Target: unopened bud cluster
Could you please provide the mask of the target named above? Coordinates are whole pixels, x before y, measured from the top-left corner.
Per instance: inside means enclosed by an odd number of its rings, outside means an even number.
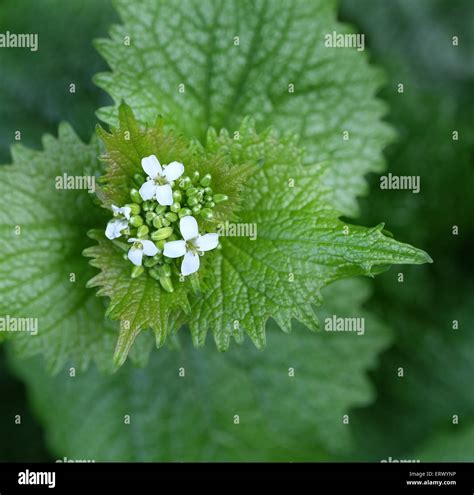
[[[163,173],[157,158],[153,156],[141,160],[144,171],[149,172],[143,161],[154,158],[160,168],[160,172],[146,180],[142,174],[137,174],[133,177],[137,187],[131,189],[129,203],[120,208],[113,206],[115,218],[107,226],[106,234],[109,239],[116,239],[124,234],[131,246],[123,256],[135,265],[131,272],[131,278],[137,278],[147,270],[149,275],[160,283],[163,289],[170,293],[174,290],[172,278],[173,273],[180,273],[174,262],[175,257],[185,256],[181,271],[186,276],[199,268],[199,261],[195,260],[192,268],[186,268],[186,255],[179,253],[170,257],[166,256],[165,244],[177,241],[186,244],[186,251],[190,252],[189,256],[202,255],[202,251],[212,249],[216,246],[199,249],[199,244],[194,242],[208,236],[215,236],[217,246],[217,234],[198,235],[196,218],[212,222],[214,218],[214,210],[217,204],[227,200],[227,196],[214,192],[212,188],[212,178],[210,174],[201,175],[197,170],[190,176],[182,175],[185,167],[180,164],[182,168],[181,176],[171,181],[165,180],[166,166]],[[165,191],[168,195],[168,199],[162,200],[158,190],[151,199],[143,199],[150,195],[142,193],[147,187],[171,188],[171,191]],[[183,229],[183,224],[189,225],[190,221],[196,232],[188,235]],[[149,181],[154,181],[152,185]]]

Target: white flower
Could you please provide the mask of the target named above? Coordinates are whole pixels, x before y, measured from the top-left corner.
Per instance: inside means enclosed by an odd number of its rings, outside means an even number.
[[[147,181],[141,186],[139,192],[143,200],[149,200],[155,197],[160,205],[167,206],[173,203],[172,189],[170,183],[180,177],[184,172],[184,167],[182,163],[174,161],[163,168],[155,155],[151,155],[140,160],[143,169],[148,175]]]
[[[199,269],[200,263],[199,255],[203,252],[211,250],[217,247],[219,234],[211,233],[200,236],[196,219],[191,216],[186,216],[180,219],[180,231],[184,240],[173,241],[165,243],[163,254],[168,257],[173,258],[184,256],[181,268],[182,275],[186,276],[196,272]]]
[[[131,238],[127,241],[135,243],[133,244],[128,253],[128,258],[133,264],[137,266],[141,266],[142,262],[143,254],[149,256],[153,256],[157,254],[159,250],[152,241],[133,238]]]
[[[105,233],[106,237],[111,240],[118,238],[122,235],[121,231],[126,228],[127,228],[131,213],[131,207],[118,207],[112,204],[112,208],[115,218],[108,222]]]
[[[131,212],[131,208],[128,206],[122,207],[118,207],[114,205],[111,206],[115,217],[116,216],[122,215],[124,217],[128,220],[130,219]]]

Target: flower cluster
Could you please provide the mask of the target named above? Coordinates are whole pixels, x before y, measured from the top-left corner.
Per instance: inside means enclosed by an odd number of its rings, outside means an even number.
[[[159,281],[164,289],[169,292],[173,291],[172,275],[174,271],[184,276],[194,273],[200,268],[200,257],[204,252],[216,248],[218,244],[218,233],[205,233],[200,236],[197,218],[211,222],[214,217],[213,211],[217,203],[228,200],[227,196],[214,193],[211,187],[212,178],[210,174],[202,176],[196,170],[191,177],[183,175],[185,170],[184,164],[174,161],[162,167],[155,154],[141,159],[141,165],[148,178],[136,173],[135,180],[139,188],[133,188],[130,192],[131,203],[120,207],[112,205],[114,217],[107,225],[105,234],[111,241],[125,235],[129,244],[125,257],[134,265],[131,276],[135,278],[141,275],[147,269],[150,276]],[[179,271],[174,260],[182,257],[183,258]]]

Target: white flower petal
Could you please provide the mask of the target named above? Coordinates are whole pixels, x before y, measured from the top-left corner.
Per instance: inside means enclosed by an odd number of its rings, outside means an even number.
[[[141,163],[143,169],[149,177],[153,179],[162,174],[162,168],[159,161],[155,155],[150,155],[150,156],[142,158]]]
[[[155,195],[157,187],[154,181],[152,180],[148,180],[140,187],[139,192],[139,193],[143,200],[148,200],[152,199]]]
[[[165,167],[164,168],[162,174],[168,181],[169,182],[173,181],[179,178],[184,172],[184,166],[181,162],[173,161]]]
[[[188,240],[193,239],[199,236],[197,220],[191,216],[186,216],[180,219],[180,231],[184,239],[184,240]]]
[[[143,251],[144,250],[132,247],[128,252],[128,258],[133,264],[137,266],[141,266],[142,265]]]
[[[131,208],[127,206],[125,207],[120,208],[121,212],[128,221],[130,218],[131,212]]]
[[[172,241],[165,243],[163,253],[164,256],[171,258],[175,258],[180,257],[185,255],[186,251],[186,243],[182,239],[177,241]]]
[[[120,237],[120,231],[117,236],[116,221],[117,220],[112,220],[108,222],[106,229],[105,234],[108,239],[112,240],[118,237]]]
[[[114,214],[115,215],[119,213],[120,213],[121,208],[120,208],[115,205],[111,205],[112,210]]]
[[[172,187],[168,184],[164,185],[156,186],[156,196],[157,200],[160,205],[165,206],[172,205],[173,203]]]
[[[219,242],[219,238],[218,234],[214,233],[209,233],[199,237],[193,242],[199,251],[208,251],[216,248]]]
[[[114,219],[110,221],[109,220],[105,233],[106,237],[110,239],[111,240],[115,239],[121,236],[122,235],[121,231],[126,228],[127,228],[128,224],[127,220],[123,219]]]
[[[196,272],[199,269],[200,263],[199,255],[195,254],[188,250],[185,255],[181,267],[181,271],[182,275],[186,276]]]
[[[152,241],[148,240],[140,240],[140,241],[143,246],[143,250],[145,255],[149,256],[153,256],[157,254],[158,253],[158,249]]]
[[[128,222],[126,219],[122,218],[116,221],[117,227],[118,232],[120,232],[128,227]]]
[[[137,238],[129,238],[128,241],[129,243],[134,242],[138,240]]]

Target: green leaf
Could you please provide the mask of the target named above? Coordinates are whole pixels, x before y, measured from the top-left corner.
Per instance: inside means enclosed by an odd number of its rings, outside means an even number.
[[[141,123],[153,124],[158,115],[188,135],[204,142],[209,128],[235,130],[245,116],[252,116],[261,130],[273,125],[281,131],[298,133],[300,145],[306,149],[308,164],[330,159],[331,163],[325,182],[334,189],[334,204],[344,215],[357,213],[356,196],[366,193],[366,186],[363,176],[370,171],[380,171],[383,167],[381,151],[391,138],[391,130],[379,120],[385,111],[384,105],[374,97],[382,82],[381,73],[368,66],[365,55],[353,49],[326,48],[325,37],[333,32],[348,33],[352,30],[336,21],[335,3],[324,0],[229,0],[181,1],[177,3],[164,0],[146,0],[138,7],[125,0],[117,0],[115,4],[124,23],[111,29],[111,39],[98,41],[97,46],[113,72],[98,74],[95,82],[112,96],[118,105],[124,99],[135,109]],[[98,113],[108,123],[116,124],[117,109],[109,107]],[[343,139],[346,130],[350,139]]]
[[[439,303],[439,311],[428,314],[419,310],[423,300],[420,296],[421,290],[436,291],[436,286],[427,284],[426,277],[409,276],[405,288],[406,300],[399,302],[393,298],[381,311],[390,318],[398,320],[397,339],[393,348],[383,356],[381,369],[377,370],[375,378],[378,392],[374,405],[355,414],[353,424],[358,446],[356,453],[358,460],[375,461],[391,456],[399,458],[408,458],[425,443],[429,443],[433,433],[466,428],[474,413],[474,398],[470,391],[474,368],[471,350],[474,346],[474,335],[470,328],[474,290],[471,280],[467,285],[458,285],[457,290],[443,296],[443,304]],[[459,425],[452,425],[456,415]],[[398,377],[399,369],[403,370],[403,377]],[[395,428],[398,435],[389,435]],[[434,297],[428,294],[428,303]],[[457,322],[458,328],[453,328],[453,322]],[[380,443],[380,438],[385,438],[384,442]]]
[[[191,175],[193,171],[198,170],[203,174],[212,173],[214,192],[225,194],[229,200],[219,205],[213,210],[216,219],[235,218],[234,212],[240,206],[238,193],[254,166],[244,163],[240,166],[230,166],[224,159],[223,153],[207,154],[201,146],[174,133],[165,131],[163,123],[159,120],[152,129],[141,130],[129,106],[123,104],[120,108],[120,127],[108,133],[99,127],[98,132],[104,142],[107,153],[102,157],[107,166],[97,193],[103,206],[122,205],[130,202],[130,190],[137,187],[134,176],[143,172],[140,159],[156,153],[165,164],[178,158],[186,164],[186,174]],[[85,255],[92,258],[91,264],[102,271],[90,281],[88,287],[101,287],[97,295],[109,297],[111,301],[107,313],[110,317],[121,321],[120,337],[116,347],[114,361],[116,366],[122,365],[135,339],[142,330],[153,329],[157,347],[161,347],[171,333],[179,329],[180,312],[190,312],[187,291],[192,290],[192,285],[175,279],[174,290],[171,294],[163,291],[158,282],[146,274],[136,279],[130,279],[131,264],[123,259],[124,251],[117,247],[105,237],[102,231],[91,232],[91,237],[98,241],[98,246],[91,247],[84,251]]]
[[[157,281],[148,276],[135,279],[131,279],[130,274],[131,270],[130,263],[124,260],[122,254],[104,235],[102,231],[91,231],[90,236],[97,241],[99,245],[88,248],[85,253],[92,258],[91,265],[103,270],[88,282],[88,287],[100,287],[96,295],[110,297],[110,303],[106,313],[110,318],[120,320],[120,332],[114,355],[114,366],[119,367],[124,363],[135,339],[142,330],[152,329],[155,335],[156,346],[160,347],[164,344],[169,333],[176,331],[179,327],[175,317],[177,310],[188,311],[189,304],[182,284],[177,285],[176,290],[171,294],[163,291]]]
[[[413,454],[412,458],[418,459],[422,462],[474,462],[474,425],[471,421],[467,426],[460,426],[452,427],[448,430],[436,433],[429,441]]]
[[[246,332],[258,348],[265,346],[265,322],[271,316],[285,332],[291,331],[291,319],[295,318],[314,330],[318,325],[311,305],[321,303],[321,289],[332,281],[358,275],[373,275],[393,263],[424,263],[432,260],[422,251],[383,235],[381,225],[371,229],[342,223],[329,202],[329,194],[323,183],[324,166],[307,167],[302,164],[301,155],[290,138],[280,141],[274,132],[268,131],[259,136],[256,132],[248,120],[241,126],[239,140],[232,139],[225,133],[211,140],[208,146],[213,150],[222,145],[233,160],[262,162],[263,166],[249,179],[242,208],[239,214],[241,224],[256,226],[257,238],[221,236],[222,249],[210,260],[209,272],[215,276],[210,290],[200,298],[193,298],[190,325],[195,344],[203,345],[208,330],[212,333],[219,349],[227,350],[231,336],[240,342]]]
[[[26,332],[0,332],[6,337],[15,336],[15,349],[23,355],[44,354],[50,371],[58,371],[68,362],[79,368],[85,368],[92,358],[103,368],[110,368],[112,349],[118,331],[104,319],[105,305],[85,285],[94,272],[80,253],[90,242],[85,234],[97,222],[105,222],[105,217],[93,202],[93,196],[83,189],[56,189],[57,177],[94,176],[99,172],[97,157],[100,148],[95,140],[89,145],[81,142],[69,126],[64,124],[59,127],[59,137],[46,136],[43,140],[44,151],[33,151],[17,144],[12,149],[14,164],[0,167],[0,247],[2,254],[0,261],[0,315],[4,317],[37,319],[37,335]]]
[[[45,373],[39,362],[11,360],[16,373],[26,382],[34,408],[45,426],[49,445],[57,456],[102,461],[251,461],[326,460],[332,458],[328,452],[340,452],[350,445],[350,425],[344,424],[342,415],[349,414],[352,407],[370,402],[373,398],[373,392],[365,372],[374,366],[377,354],[388,345],[389,337],[387,330],[380,321],[359,307],[368,296],[367,285],[358,279],[335,284],[325,289],[328,300],[338,302],[327,307],[324,316],[365,317],[365,335],[343,332],[324,332],[313,334],[298,326],[296,336],[284,335],[271,324],[268,352],[261,353],[248,343],[242,347],[234,347],[225,355],[219,354],[212,346],[199,350],[194,349],[188,337],[182,338],[180,347],[173,350],[166,348],[153,355],[146,370],[137,369],[126,363],[115,375],[104,377],[92,368],[71,378],[66,370],[54,378]],[[90,404],[97,404],[91,415]],[[48,399],[54,393],[56,400],[52,402]],[[127,414],[131,424],[125,424]]]
[[[112,299],[108,313],[112,318],[125,320],[128,324],[116,349],[116,365],[122,364],[134,339],[142,329],[153,328],[158,345],[162,345],[169,334],[177,330],[176,321],[188,323],[196,346],[203,345],[208,331],[212,333],[219,349],[227,351],[232,336],[240,343],[247,333],[259,349],[265,345],[265,324],[272,317],[284,331],[290,332],[293,317],[313,330],[319,325],[311,305],[321,303],[320,293],[323,287],[336,280],[359,275],[374,275],[393,263],[424,263],[432,260],[424,252],[383,235],[381,225],[371,229],[344,224],[330,203],[330,191],[325,187],[323,178],[328,165],[303,166],[301,152],[292,136],[280,138],[272,129],[257,135],[252,121],[246,118],[239,130],[238,140],[224,132],[209,131],[205,150],[195,141],[188,142],[173,131],[166,131],[161,123],[148,130],[141,130],[132,112],[125,104],[120,107],[120,127],[108,134],[100,130],[107,148],[105,159],[107,166],[98,195],[106,206],[112,203],[123,205],[126,201],[136,173],[141,171],[140,159],[153,153],[164,161],[179,160],[184,164],[186,172],[197,170],[212,171],[219,191],[240,202],[238,226],[254,226],[258,238],[234,237],[225,230],[221,231],[221,248],[206,255],[198,276],[205,281],[197,291],[189,280],[183,281],[174,276],[175,293],[166,295],[155,280],[147,274],[130,281],[130,263],[122,259],[123,252],[102,236],[98,237],[99,247],[90,248],[84,252],[101,271],[89,284],[100,288],[99,293]],[[240,194],[232,178],[244,174],[253,169]],[[188,304],[188,299],[192,309],[186,316]]]
[[[166,164],[178,158],[186,165],[186,174],[190,175],[198,169],[202,175],[209,173],[213,176],[213,191],[228,195],[229,200],[217,206],[213,213],[219,219],[234,218],[233,212],[239,208],[239,193],[254,168],[251,164],[252,160],[239,160],[239,165],[224,158],[228,150],[227,145],[212,149],[212,153],[207,153],[199,143],[185,138],[178,133],[166,130],[164,121],[160,119],[149,129],[141,129],[132,110],[127,104],[123,103],[119,109],[119,127],[109,133],[98,126],[98,134],[105,145],[106,152],[102,158],[106,166],[105,172],[101,179],[101,185],[98,189],[98,195],[103,205],[109,208],[111,204],[122,205],[130,202],[130,190],[137,187],[134,177],[137,174],[143,174],[141,159],[152,154],[158,154],[162,163]],[[216,136],[211,129],[210,135]]]

